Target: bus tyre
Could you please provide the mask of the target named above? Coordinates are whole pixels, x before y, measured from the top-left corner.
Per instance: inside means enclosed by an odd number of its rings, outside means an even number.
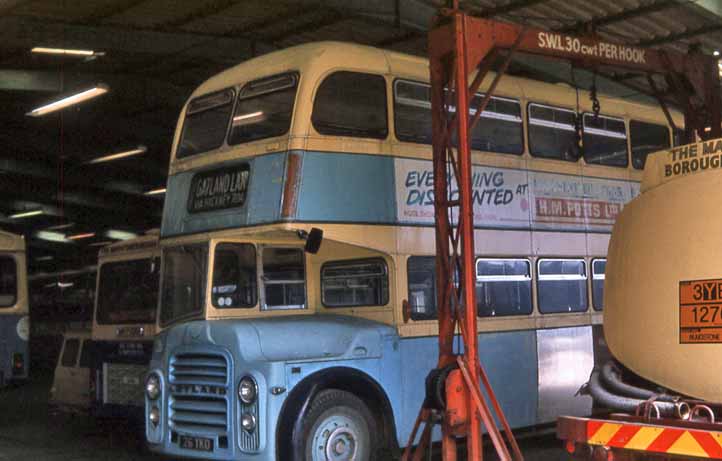
[[[377,445],[377,436],[373,417],[369,409],[363,401],[351,393],[339,390],[332,389],[321,391],[316,395],[301,422],[301,426],[303,435],[300,439],[304,445],[300,451],[297,446],[296,453],[304,453],[303,459],[307,461],[374,461],[374,455]]]

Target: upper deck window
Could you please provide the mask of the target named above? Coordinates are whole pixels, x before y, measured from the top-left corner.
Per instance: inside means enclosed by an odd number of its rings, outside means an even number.
[[[571,110],[530,103],[528,107],[528,125],[530,151],[533,156],[575,162],[579,160],[579,149],[575,129],[576,113]]]
[[[161,324],[165,325],[178,319],[191,317],[202,313],[204,307],[208,250],[208,244],[193,244],[170,247],[163,250],[162,286],[160,308],[160,316]]]
[[[386,87],[385,79],[379,75],[345,71],[338,71],[326,77],[320,85],[315,98],[312,117],[312,123],[317,132],[324,135],[382,139],[386,138],[388,134]]]
[[[17,296],[17,268],[15,259],[9,256],[0,256],[0,307],[9,307],[15,304]]]
[[[293,110],[298,80],[297,74],[291,73],[261,79],[248,83],[240,90],[234,115],[231,122],[231,129],[228,141],[229,146],[261,139],[284,135],[289,131]]]
[[[523,153],[523,133],[520,103],[512,99],[497,97],[492,97],[473,130],[471,134],[471,145],[473,149],[491,152],[518,154]],[[428,144],[432,143],[431,101],[430,88],[428,84],[402,80],[397,80],[394,85],[394,116],[396,137],[401,141]],[[474,107],[478,106],[483,95],[477,94],[471,102],[470,117],[476,114]]]
[[[233,103],[234,92],[231,88],[208,95],[196,98],[189,102],[186,111],[186,115],[180,140],[175,158],[183,158],[218,148],[222,145],[226,134]]]
[[[480,317],[518,315],[526,315],[532,313],[531,279],[531,266],[529,261],[525,259],[478,259],[476,265],[476,280],[477,312]]]
[[[244,243],[222,243],[217,245],[215,252],[213,275],[213,282],[211,290],[211,297],[213,305],[218,308],[244,308],[255,307],[257,300],[257,291],[256,250],[252,244]]]
[[[339,261],[324,264],[321,271],[322,301],[326,307],[382,306],[387,304],[389,296],[388,285],[388,271],[385,263],[381,258],[372,260],[361,260]]]
[[[630,130],[632,157],[632,164],[635,169],[643,169],[646,162],[647,155],[654,152],[669,148],[670,142],[669,130],[666,126],[657,124],[634,120],[630,120]]]
[[[584,259],[539,259],[538,264],[538,301],[539,311],[545,314],[552,313],[583,312],[587,310],[587,290],[586,265]]]
[[[262,308],[267,310],[284,309],[305,309],[305,276],[304,253],[302,249],[298,248],[264,247],[262,253],[262,269],[263,295],[264,295]]]
[[[625,125],[623,119],[616,118],[600,115],[595,118],[593,114],[585,113],[583,117],[584,128],[583,133],[583,148],[585,161],[589,164],[594,164],[619,167],[627,167],[628,163],[627,146],[627,138]]]
[[[157,297],[159,282],[159,262],[155,257],[142,259],[105,263],[100,268],[96,321],[101,324],[154,323],[157,306]]]

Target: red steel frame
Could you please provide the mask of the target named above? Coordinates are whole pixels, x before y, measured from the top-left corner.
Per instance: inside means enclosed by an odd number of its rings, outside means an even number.
[[[472,201],[470,132],[488,103],[515,52],[531,53],[572,61],[575,66],[597,71],[603,66],[646,74],[671,126],[675,127],[666,105],[669,100],[683,108],[687,138],[692,139],[695,133],[702,139],[722,137],[719,76],[716,58],[698,53],[686,54],[621,45],[591,37],[579,37],[511,24],[471,17],[458,9],[458,0],[454,0],[454,9],[442,9],[435,25],[429,34],[435,207],[437,298],[439,333],[439,357],[437,367],[441,368],[458,363],[458,369],[451,372],[446,380],[447,402],[443,413],[425,405],[421,410],[402,459],[420,461],[431,440],[431,425],[440,419],[442,430],[442,452],[444,461],[456,461],[456,438],[465,436],[467,440],[467,460],[482,460],[482,428],[486,429],[500,460],[521,460],[522,456],[478,358],[475,282],[474,218]],[[502,60],[473,117],[458,117],[469,112],[470,102],[499,57]],[[651,73],[664,74],[669,92],[660,95]],[[453,348],[457,330],[462,334],[463,355]],[[417,450],[411,451],[421,425],[425,424]],[[492,409],[505,432],[506,444],[495,422]],[[450,189],[455,182],[458,186],[458,196]]]

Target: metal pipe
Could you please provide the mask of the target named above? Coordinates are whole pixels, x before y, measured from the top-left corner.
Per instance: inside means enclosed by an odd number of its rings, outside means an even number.
[[[646,400],[622,396],[613,394],[604,388],[600,378],[600,371],[595,369],[592,373],[589,383],[589,391],[596,402],[606,408],[629,413],[634,413],[637,409]],[[678,412],[675,403],[655,401],[654,404],[659,411],[661,417],[672,417],[676,416]]]
[[[608,361],[603,366],[601,372],[601,379],[613,393],[633,398],[645,400],[653,398],[657,401],[670,402],[675,402],[677,398],[669,395],[656,393],[650,390],[631,385],[623,382],[614,367],[613,361]]]

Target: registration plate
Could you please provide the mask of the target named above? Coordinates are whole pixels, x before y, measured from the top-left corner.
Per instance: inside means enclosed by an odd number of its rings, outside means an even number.
[[[186,436],[180,436],[179,440],[180,442],[180,447],[184,449],[203,451],[209,452],[213,451],[213,440],[209,438],[196,437]]]

